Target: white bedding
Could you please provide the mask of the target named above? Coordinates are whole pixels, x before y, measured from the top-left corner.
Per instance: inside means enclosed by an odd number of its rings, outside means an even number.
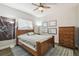
[[[25,43],[27,42],[24,42],[20,40],[19,41],[23,44],[36,51],[38,50],[31,45]]]
[[[42,40],[43,41],[47,40],[53,36],[51,35],[36,35],[38,34],[30,35],[24,34],[17,37],[22,41],[27,42],[25,43],[32,45],[35,49],[36,47],[36,42]]]

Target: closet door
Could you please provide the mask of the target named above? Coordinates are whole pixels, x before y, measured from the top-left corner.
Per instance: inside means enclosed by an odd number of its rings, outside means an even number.
[[[66,47],[73,48],[75,47],[75,27],[59,27],[59,44]]]

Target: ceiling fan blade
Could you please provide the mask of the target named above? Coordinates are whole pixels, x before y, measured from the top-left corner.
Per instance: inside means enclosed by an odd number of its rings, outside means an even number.
[[[38,6],[39,6],[39,5],[32,3],[33,5]]]
[[[40,3],[40,6],[38,7],[44,7],[44,3]]]
[[[42,7],[45,8],[50,8],[52,7],[46,6]]]
[[[40,6],[43,6],[42,2],[41,4],[40,2]]]
[[[40,8],[35,8],[34,11],[38,9]]]

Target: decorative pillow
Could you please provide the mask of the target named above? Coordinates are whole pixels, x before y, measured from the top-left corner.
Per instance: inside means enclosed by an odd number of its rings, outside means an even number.
[[[34,35],[34,32],[28,32],[27,35]]]

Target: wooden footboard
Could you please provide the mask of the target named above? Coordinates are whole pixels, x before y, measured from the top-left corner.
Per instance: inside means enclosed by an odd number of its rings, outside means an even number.
[[[44,55],[42,54],[46,53],[46,50],[47,52],[50,47],[54,47],[54,35],[53,37],[47,40],[42,42],[43,41],[37,42],[37,54],[40,55]]]
[[[36,51],[32,49],[20,42],[19,41],[17,38],[16,44],[19,45],[32,54],[32,55],[39,56],[43,55],[50,47],[54,47],[54,35],[53,37],[48,39],[49,40],[44,41],[40,41],[36,42],[37,46]]]

